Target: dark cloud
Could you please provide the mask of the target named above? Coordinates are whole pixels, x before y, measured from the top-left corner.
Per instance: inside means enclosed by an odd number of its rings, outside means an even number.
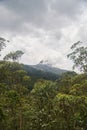
[[[47,31],[52,31],[53,29],[54,33],[56,28],[58,28],[60,31],[60,35],[61,33],[61,28],[65,27],[74,22],[78,19],[78,18],[81,13],[83,5],[83,3],[86,3],[86,0],[3,0],[0,5],[0,15],[1,19],[0,22],[0,26],[1,30],[4,29],[8,31],[12,31],[16,33],[18,31],[24,32],[24,28],[26,32],[26,24],[28,29],[32,28],[30,27],[31,25],[37,28],[37,29],[40,28],[44,29]],[[74,20],[71,20],[72,19]]]
[[[69,25],[69,18],[72,18],[78,16],[78,14],[80,15],[82,9],[81,8],[83,4],[80,4],[83,2],[80,0],[3,0],[3,2],[1,2],[1,7],[3,7],[5,8],[3,9],[7,11],[2,14],[3,10],[1,11],[1,15],[3,15],[1,23],[2,25],[5,24],[5,28],[8,27],[6,28],[18,29],[23,27],[25,23],[32,24],[35,26],[46,29],[55,28],[56,24],[58,27],[62,26],[66,26],[67,22]],[[83,0],[84,2],[86,1],[84,0]],[[7,12],[9,13],[7,14],[6,12]]]
[[[60,15],[60,14],[63,15],[64,18],[64,16],[70,18],[74,18],[79,15],[80,15],[83,10],[83,5],[85,5],[87,1],[85,0],[54,0],[53,5],[52,3],[51,7],[54,11]]]
[[[43,19],[43,18],[45,15],[47,9],[46,5],[45,0],[6,0],[8,1],[4,1],[3,4],[6,8],[7,10],[11,11],[11,14],[12,12],[14,16],[17,15],[18,19],[19,17],[20,22],[26,22],[37,23],[37,21],[39,25],[40,23]]]

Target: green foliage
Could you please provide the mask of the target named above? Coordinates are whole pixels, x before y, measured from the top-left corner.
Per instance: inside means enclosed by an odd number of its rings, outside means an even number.
[[[81,74],[77,75],[76,73],[72,72],[68,72],[63,74],[58,80],[54,81],[50,81],[42,79],[37,80],[28,76],[26,71],[24,70],[23,69],[23,65],[16,62],[12,62],[2,61],[0,63],[0,126],[1,130],[86,130],[87,128],[87,74]]]

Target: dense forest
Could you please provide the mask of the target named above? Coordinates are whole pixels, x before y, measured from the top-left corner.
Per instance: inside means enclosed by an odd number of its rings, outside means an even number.
[[[77,74],[74,72],[66,72],[62,74],[62,76],[54,81],[40,78],[39,79],[35,79],[32,77],[24,70],[23,65],[18,63],[18,59],[23,55],[22,51],[11,52],[3,58],[4,59],[0,61],[0,130],[87,130],[87,47],[78,46],[81,42],[77,42],[71,47],[72,51],[68,56],[69,58],[73,60],[74,64],[74,67],[79,67],[82,72],[81,74]],[[0,53],[5,46],[7,41],[3,38],[0,38]]]

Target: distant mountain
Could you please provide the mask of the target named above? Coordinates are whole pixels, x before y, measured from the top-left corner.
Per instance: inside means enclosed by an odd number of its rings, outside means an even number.
[[[38,70],[45,71],[43,72],[48,72],[59,75],[66,72],[67,70],[60,69],[55,67],[51,67],[53,66],[49,64],[36,64],[38,65],[33,65],[32,67]]]
[[[67,70],[60,69],[55,67],[50,66],[52,65],[46,64],[40,64],[42,63],[35,65],[24,65],[24,71],[25,69],[28,73],[28,75],[29,75],[36,78],[41,78],[49,80],[55,80],[59,78],[63,73],[67,72]]]

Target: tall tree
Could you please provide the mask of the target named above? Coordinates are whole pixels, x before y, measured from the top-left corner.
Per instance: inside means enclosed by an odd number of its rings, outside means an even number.
[[[6,47],[6,42],[10,42],[9,41],[2,37],[0,37],[0,50],[1,52],[3,48]]]
[[[23,51],[19,50],[18,50],[14,52],[11,52],[4,57],[3,59],[6,60],[10,60],[8,59],[15,61],[20,59],[18,58],[22,58],[20,57],[25,53]]]
[[[73,68],[74,70],[75,67],[79,67],[80,71],[87,72],[87,47],[81,46],[81,43],[83,43],[79,41],[75,43],[71,46],[72,52],[66,56],[71,59],[71,61],[72,59],[74,63]]]

